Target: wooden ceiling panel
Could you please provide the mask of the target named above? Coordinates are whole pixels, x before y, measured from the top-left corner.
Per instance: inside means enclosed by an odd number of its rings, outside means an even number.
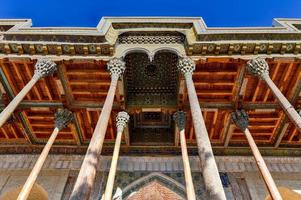
[[[27,109],[22,112],[25,117],[25,119],[33,136],[37,142],[47,142],[47,141],[54,129],[54,117],[56,110],[57,109],[46,108],[48,107],[45,107],[41,108],[35,108]],[[70,123],[67,127],[62,129],[59,133],[56,139],[56,143],[61,144],[74,144],[78,143],[78,135],[76,131],[74,123]]]
[[[240,66],[236,63],[228,63],[211,62],[207,63],[202,63],[197,65],[194,73],[193,74],[193,78],[198,98],[202,102],[228,102],[232,100],[234,93],[234,89],[235,83],[239,74],[239,70]]]
[[[289,62],[285,63],[279,62],[269,62],[270,70],[270,76],[273,81],[276,85],[286,97],[291,98],[293,94],[295,88],[298,81],[301,77],[301,66],[299,63]],[[260,103],[270,103],[276,101],[272,93],[264,81],[253,75],[249,73],[246,76],[247,82],[246,91],[243,99],[245,102]]]
[[[82,109],[78,111],[77,110],[76,115],[80,124],[80,128],[83,135],[83,138],[84,142],[88,142],[91,138],[97,123],[99,117],[101,112],[101,110],[97,109]],[[114,142],[116,137],[116,125],[115,120],[117,113],[118,112],[112,111],[109,121],[105,137],[106,142]]]
[[[289,124],[282,139],[282,140],[281,144],[285,144],[285,145],[289,144],[294,145],[301,145],[301,134],[293,123],[289,123]]]
[[[33,76],[34,72],[34,66],[35,62],[31,61],[14,61],[16,62],[11,61],[11,62],[1,62],[1,68],[13,91],[14,95],[17,95],[30,80]],[[57,83],[58,79],[55,73],[54,75],[45,77],[39,80],[25,97],[24,100],[27,101],[61,101],[62,99],[58,84]]]
[[[19,121],[19,120],[14,117],[11,117],[0,129],[0,144],[11,144],[16,143],[20,144],[29,143],[29,140],[27,140],[26,133],[23,127]]]
[[[88,102],[92,102],[103,103],[106,97],[110,85],[111,79],[109,73],[107,72],[105,64],[101,62],[75,63],[71,62],[67,62],[61,67],[65,68],[63,70],[74,101]]]
[[[227,125],[229,118],[230,111],[228,110],[212,109],[206,109],[202,111],[202,112],[205,122],[208,134],[212,144],[219,145],[217,144],[222,144],[225,136],[225,129],[227,129]],[[187,141],[189,143],[195,143],[195,137],[196,139],[195,132],[193,126],[192,116],[190,111],[187,111],[187,118],[186,129],[185,129]]]
[[[281,120],[281,116],[285,114],[280,110],[267,110],[261,109],[263,110],[257,109],[259,110],[250,110],[248,111],[249,119],[249,125],[248,127],[254,139],[257,144],[263,144],[272,145],[274,141],[273,140],[275,137],[276,131],[278,127]],[[245,135],[237,128],[235,128],[231,135],[230,145],[236,145],[247,144],[247,141]]]
[[[59,144],[88,144],[98,120],[101,108],[95,105],[104,103],[110,84],[111,78],[103,61],[72,60],[70,61],[62,61],[58,63],[59,70],[54,75],[41,79],[25,98],[27,104],[21,105],[18,109],[25,119],[22,123],[16,121],[12,123],[6,123],[0,130],[0,143],[29,143],[28,134],[23,130],[31,131],[33,143],[45,143],[53,130],[54,114],[61,105],[50,102],[61,102],[63,106],[72,110],[77,118],[76,122],[60,132],[56,141]],[[238,146],[247,147],[247,142],[244,135],[240,130],[231,128],[230,112],[234,111],[223,105],[241,106],[249,105],[252,110],[247,110],[250,117],[250,124],[249,128],[257,144],[269,146],[274,145],[281,132],[278,128],[283,126],[284,113],[277,105],[272,93],[263,81],[245,71],[245,61],[233,60],[222,61],[218,59],[200,61],[197,65],[193,78],[198,98],[201,103],[206,108],[202,108],[207,130],[213,146]],[[290,60],[273,60],[268,60],[270,67],[270,77],[297,109],[301,109],[301,94],[298,84],[301,79],[301,63]],[[33,76],[35,61],[21,60],[1,60],[1,69],[8,82],[2,82],[3,88],[7,90],[7,83],[15,96]],[[182,79],[182,88],[179,95],[184,103],[178,106],[187,113],[186,137],[189,145],[196,145],[195,135],[190,111],[186,87]],[[280,147],[295,147],[301,144],[301,136],[293,124],[289,124],[283,137],[279,139]],[[115,117],[119,108],[114,107],[109,122],[105,138],[105,143],[114,143],[116,136]],[[122,81],[119,81],[116,93],[115,101],[116,105],[124,100],[122,89]],[[27,108],[37,102],[49,105],[49,107],[37,108]],[[8,102],[4,97],[1,102],[2,107],[6,106]],[[262,109],[269,104],[269,109]],[[257,107],[261,109],[252,109]],[[242,99],[237,95],[241,95]]]

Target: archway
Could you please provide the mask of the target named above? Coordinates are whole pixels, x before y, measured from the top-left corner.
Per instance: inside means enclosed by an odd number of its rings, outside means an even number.
[[[48,194],[46,190],[41,186],[39,184],[35,184],[32,189],[28,198],[28,200],[48,200]],[[23,186],[19,186],[19,187],[11,189],[12,190],[7,191],[4,195],[0,197],[0,200],[16,200],[18,197],[19,193],[20,193]]]
[[[185,188],[184,186],[173,179],[165,175],[160,173],[154,172],[137,180],[133,182],[123,189],[122,194],[123,199],[130,200],[135,200],[137,199],[146,200],[155,199],[153,200],[169,199],[182,200],[186,199],[186,195]],[[166,198],[169,197],[171,198]]]
[[[142,188],[137,191],[138,192],[134,192],[126,199],[129,200],[172,200],[184,200],[180,196],[168,188],[164,186],[157,181],[156,180],[151,182]]]

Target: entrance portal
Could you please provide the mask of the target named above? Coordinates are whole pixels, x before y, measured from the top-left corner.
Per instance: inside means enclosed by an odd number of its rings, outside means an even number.
[[[168,188],[162,185],[158,182],[156,180],[148,184],[136,192],[132,193],[131,196],[126,200],[184,200],[180,196]]]

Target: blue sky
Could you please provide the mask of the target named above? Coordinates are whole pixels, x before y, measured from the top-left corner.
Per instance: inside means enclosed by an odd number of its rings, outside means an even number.
[[[33,26],[73,26],[92,27],[96,26],[102,16],[198,16],[203,17],[208,27],[221,26],[271,26],[273,18],[301,18],[301,0],[209,0],[154,0],[64,0],[0,0],[0,18],[31,18],[33,21]]]

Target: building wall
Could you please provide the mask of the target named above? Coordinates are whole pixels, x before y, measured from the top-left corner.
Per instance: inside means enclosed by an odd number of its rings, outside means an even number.
[[[118,165],[118,171],[116,176],[114,194],[118,187],[117,194],[122,193],[123,199],[132,193],[155,181],[173,191],[178,195],[185,198],[185,184],[181,157],[176,156],[174,157],[120,157]],[[263,181],[258,173],[256,165],[251,157],[236,157],[216,157],[217,162],[220,172],[220,176],[226,193],[227,199],[244,200],[260,200],[264,199],[267,193]],[[70,195],[78,173],[83,156],[71,155],[50,155],[47,160],[43,169],[37,181],[48,193],[50,200],[68,199]],[[0,155],[0,196],[6,192],[23,184],[35,162],[37,155]],[[270,170],[278,186],[285,186],[297,191],[301,192],[301,158],[277,157],[267,157],[265,159]],[[110,157],[101,157],[95,184],[90,200],[101,199],[104,190],[110,164]],[[201,166],[198,157],[190,157],[192,173],[196,193],[199,199],[206,199],[201,172]]]

